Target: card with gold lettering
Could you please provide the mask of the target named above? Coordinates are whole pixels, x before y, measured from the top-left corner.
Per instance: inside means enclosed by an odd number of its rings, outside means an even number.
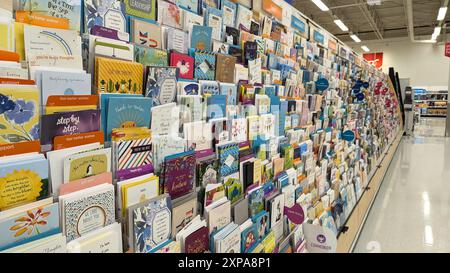
[[[175,199],[184,195],[188,193],[193,189],[195,176],[196,164],[196,158],[194,149],[189,151],[172,155],[165,158],[164,169],[164,192],[169,193],[172,198]]]

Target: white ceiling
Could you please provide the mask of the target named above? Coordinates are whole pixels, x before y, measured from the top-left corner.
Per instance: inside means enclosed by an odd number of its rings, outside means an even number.
[[[382,3],[368,6],[367,0],[321,0],[330,8],[330,12],[323,12],[310,0],[293,0],[291,4],[311,19],[343,41],[351,41],[348,32],[344,32],[333,22],[334,16],[342,20],[352,32],[356,34],[363,40],[376,40],[408,36],[408,23],[406,13],[406,0],[368,0]],[[443,0],[412,0],[413,12],[414,36],[422,36],[426,35],[431,37],[435,27],[438,23],[437,18],[438,10],[445,1]],[[444,21],[450,20],[449,11]]]

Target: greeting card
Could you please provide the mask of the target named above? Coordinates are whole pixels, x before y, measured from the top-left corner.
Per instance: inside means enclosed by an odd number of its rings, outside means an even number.
[[[48,162],[43,155],[35,155],[29,159],[23,158],[12,160],[0,164],[0,211],[11,207],[45,198],[50,194],[48,178]]]
[[[175,67],[177,67],[179,72],[179,78],[189,79],[193,79],[194,75],[194,58],[187,55],[175,52],[170,53],[170,66]]]
[[[162,35],[161,28],[158,24],[145,21],[134,18],[130,18],[130,27],[131,41],[136,44],[142,46],[146,46],[152,48],[157,48],[162,49]]]
[[[172,198],[175,199],[184,195],[188,193],[194,188],[195,171],[196,159],[195,152],[192,150],[189,151],[169,156],[166,157],[164,163],[164,192],[169,193]]]
[[[147,98],[137,97],[110,97],[108,101],[107,115],[107,119],[106,128],[104,128],[107,140],[111,140],[111,133],[114,128],[146,127],[149,127],[150,123],[151,99]]]
[[[126,32],[125,4],[125,3],[119,0],[112,0],[100,2],[92,0],[84,0],[84,15],[85,29],[88,33],[93,26],[98,25],[117,30],[122,32]]]
[[[152,105],[156,106],[174,102],[176,98],[177,86],[178,68],[174,67],[159,67],[151,66],[147,68],[147,79],[145,96],[152,98]]]
[[[119,93],[138,94],[142,94],[142,87],[143,67],[140,63],[136,63],[114,59],[100,57],[96,57],[95,62],[95,79],[94,81],[97,93]]]
[[[35,85],[10,85],[0,84],[0,144],[12,143],[38,140],[40,136],[39,120],[40,110],[39,105],[40,101],[39,96],[39,92]]]
[[[136,1],[134,0],[124,0],[126,14],[131,15],[138,17],[154,20],[156,19],[156,0],[140,0]]]
[[[134,48],[134,60],[139,63],[146,67],[149,66],[167,66],[168,64],[168,55],[167,51],[158,49],[156,48],[150,48],[146,46],[141,46],[135,45]]]

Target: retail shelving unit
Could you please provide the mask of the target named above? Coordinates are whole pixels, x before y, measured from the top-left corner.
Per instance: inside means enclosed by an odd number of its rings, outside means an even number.
[[[344,253],[352,252],[372,206],[373,202],[374,202],[380,188],[385,175],[398,147],[401,141],[403,133],[403,129],[400,129],[395,139],[387,146],[376,164],[376,169],[375,167],[370,175],[369,174],[370,181],[346,222],[343,229],[338,236],[337,252]]]
[[[415,93],[414,99],[415,105],[418,109],[421,117],[447,117],[447,112],[448,92],[447,90],[435,91],[428,91],[424,89],[414,89]]]

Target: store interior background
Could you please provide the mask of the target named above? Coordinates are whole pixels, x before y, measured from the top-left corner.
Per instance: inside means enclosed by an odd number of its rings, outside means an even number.
[[[410,136],[404,136],[385,177],[353,251],[358,252],[450,252],[450,223],[448,219],[450,212],[450,198],[448,190],[450,158],[450,117],[427,117],[418,114],[421,101],[415,101],[416,119],[414,130]],[[447,24],[449,16],[448,12],[442,21],[436,21],[440,7],[447,7],[450,2],[437,0],[423,1],[406,0],[396,1],[383,0],[373,6],[375,15],[381,22],[383,40],[376,36],[374,27],[370,25],[367,17],[361,15],[364,9],[358,1],[324,1],[330,8],[330,12],[323,12],[310,1],[300,0],[294,1],[299,10],[312,18],[326,29],[348,44],[356,52],[363,55],[362,44],[370,49],[369,53],[383,52],[382,72],[388,73],[391,66],[399,75],[403,99],[406,85],[416,89],[424,89],[430,92],[439,92],[448,93],[450,82],[449,76],[450,58],[445,57],[445,44],[450,41]],[[354,42],[334,24],[330,16],[337,15],[363,41],[359,43]],[[423,42],[429,40],[436,26],[441,26],[442,30],[435,43]],[[412,33],[410,25],[411,20],[414,26]],[[445,103],[448,107],[448,94]],[[408,16],[412,16],[410,22]]]

